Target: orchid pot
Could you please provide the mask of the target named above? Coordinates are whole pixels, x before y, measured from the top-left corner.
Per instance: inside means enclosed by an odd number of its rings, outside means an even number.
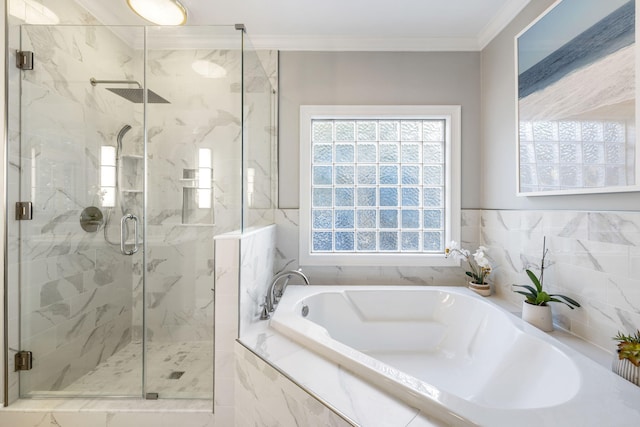
[[[522,319],[534,326],[546,332],[550,332],[553,331],[553,327],[551,306],[547,305],[537,305],[526,302],[528,301],[523,301],[522,314]]]
[[[468,284],[469,289],[473,290],[473,291],[482,296],[486,297],[491,295],[491,286],[487,283],[480,284],[476,283],[470,281]]]

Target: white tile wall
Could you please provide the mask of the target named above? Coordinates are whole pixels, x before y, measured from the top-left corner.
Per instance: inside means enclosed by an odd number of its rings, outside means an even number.
[[[619,331],[631,333],[640,328],[640,270],[638,245],[640,241],[640,212],[550,211],[518,211],[480,210],[482,243],[489,247],[489,255],[494,259],[496,268],[491,276],[498,295],[516,304],[521,304],[522,297],[512,291],[511,285],[530,283],[523,270],[530,267],[537,275],[542,251],[542,243],[545,236],[549,250],[545,272],[544,286],[551,292],[565,294],[577,300],[583,307],[572,310],[561,304],[553,304],[554,319],[557,324],[582,338],[611,352],[616,348],[612,338]]]
[[[255,425],[264,426],[271,425],[275,426],[340,427],[352,425],[330,410],[316,399],[310,395],[252,353],[240,344],[236,344],[237,369],[236,406],[236,418],[238,426],[246,426]]]

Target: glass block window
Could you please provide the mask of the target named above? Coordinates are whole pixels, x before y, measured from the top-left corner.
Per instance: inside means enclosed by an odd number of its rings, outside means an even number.
[[[312,180],[311,185],[312,200],[310,214],[312,218],[311,230],[312,252],[349,253],[395,252],[400,253],[443,252],[445,243],[444,218],[446,214],[444,199],[446,140],[446,121],[442,118],[410,119],[367,119],[315,119],[311,121]]]
[[[443,256],[446,242],[460,239],[460,106],[302,106],[300,118],[300,265],[358,265],[362,266],[393,265],[437,266],[454,265]]]

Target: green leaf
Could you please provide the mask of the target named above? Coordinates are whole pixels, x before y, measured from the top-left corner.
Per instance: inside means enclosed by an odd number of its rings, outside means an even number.
[[[539,280],[538,278],[531,270],[527,269],[526,268],[526,272],[530,279],[533,283],[538,291],[538,292],[542,292],[542,285]]]
[[[630,335],[626,335],[618,331],[618,334],[612,339],[622,342],[627,342],[635,344],[640,344],[640,330],[637,330],[635,334],[634,335],[628,334]]]
[[[565,300],[567,302],[561,301],[558,302],[562,302],[568,305],[572,305],[576,307],[581,307],[581,305],[576,301],[571,298],[564,295],[556,294],[550,294],[551,297],[561,298]],[[571,307],[572,309],[574,308],[572,307]]]
[[[548,302],[551,301],[551,298],[546,292],[542,291],[540,292],[539,292],[536,298],[536,304],[539,305],[544,305]]]
[[[465,272],[467,276],[472,277],[470,278],[474,278],[474,276],[471,272],[467,271],[468,272]]]
[[[535,298],[538,294],[538,292],[536,289],[529,285],[520,285],[514,284],[513,286],[524,288],[529,290],[531,295]]]
[[[525,296],[526,297],[526,301],[530,303],[535,305],[535,300],[530,294],[523,291],[513,291],[515,292]]]
[[[574,307],[566,302],[563,301],[556,298],[552,298],[548,301],[553,302],[558,302],[564,304],[570,308],[570,309],[574,309]]]

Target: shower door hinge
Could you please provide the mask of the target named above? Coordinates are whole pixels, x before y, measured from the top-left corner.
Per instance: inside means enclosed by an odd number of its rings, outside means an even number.
[[[33,209],[32,202],[16,202],[15,215],[16,220],[33,220]]]
[[[25,70],[33,70],[34,64],[34,53],[31,51],[16,51],[16,65],[18,69]]]
[[[15,371],[23,371],[32,369],[33,360],[32,351],[21,351],[15,354]]]

